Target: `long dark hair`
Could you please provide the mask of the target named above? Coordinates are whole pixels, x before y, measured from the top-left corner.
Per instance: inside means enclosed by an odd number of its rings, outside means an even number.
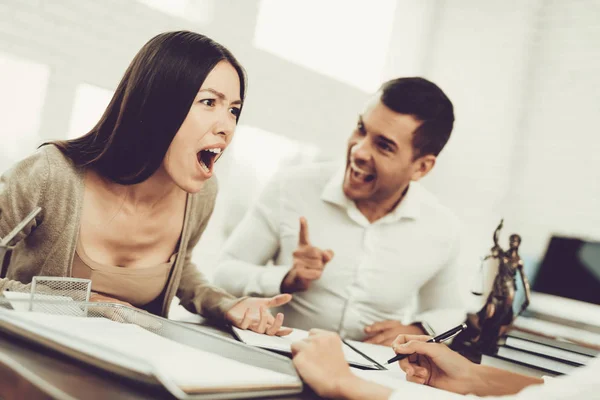
[[[175,135],[185,119],[195,97],[210,71],[221,61],[228,61],[237,71],[240,81],[240,99],[244,100],[246,81],[244,70],[229,50],[207,37],[193,32],[179,31],[159,34],[144,45],[131,62],[116,90],[112,99],[103,115],[91,131],[76,139],[43,143],[56,145],[77,167],[88,167],[116,183],[128,185],[142,182],[150,177],[160,166]]]

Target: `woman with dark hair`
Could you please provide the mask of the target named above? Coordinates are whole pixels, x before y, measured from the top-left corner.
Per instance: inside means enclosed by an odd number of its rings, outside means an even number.
[[[5,290],[27,291],[33,275],[87,278],[92,280],[92,301],[113,301],[130,304],[158,315],[167,316],[172,299],[176,294],[185,308],[193,312],[232,323],[239,327],[269,334],[285,334],[288,330],[281,329],[283,315],[272,316],[267,309],[289,302],[291,295],[281,295],[270,298],[237,298],[209,284],[191,261],[192,252],[207,224],[214,206],[218,183],[212,177],[214,164],[231,141],[243,106],[246,85],[244,71],[232,54],[223,46],[200,34],[181,31],[160,34],[149,41],[137,54],[128,68],[103,116],[90,132],[77,139],[44,143],[36,153],[17,164],[0,178],[0,237],[4,236],[35,207],[40,206],[43,210],[16,239],[11,264],[6,277],[0,277],[0,293]]]

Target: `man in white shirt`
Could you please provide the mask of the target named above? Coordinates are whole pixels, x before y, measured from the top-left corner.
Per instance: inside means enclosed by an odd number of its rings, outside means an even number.
[[[400,335],[393,343],[394,350],[400,354],[410,354],[411,356],[400,361],[400,367],[406,374],[407,384],[397,379],[392,387],[389,383],[385,386],[363,379],[352,373],[343,355],[341,341],[338,335],[328,332],[313,330],[307,339],[292,344],[293,362],[304,381],[322,397],[352,400],[383,400],[418,399],[439,400],[464,399],[464,395],[483,397],[488,400],[567,400],[600,399],[600,358],[596,358],[586,366],[579,367],[572,375],[543,379],[526,376],[495,368],[472,363],[443,344],[424,342],[430,338],[425,336]],[[431,387],[441,389],[432,391]]]
[[[458,260],[459,248],[459,225],[456,217],[417,182],[432,169],[452,130],[454,118],[452,103],[436,85],[422,78],[402,78],[386,82],[358,119],[357,125],[348,142],[346,164],[316,164],[279,171],[230,237],[215,276],[215,283],[235,295],[271,296],[281,293],[293,293],[293,300],[282,308],[287,326],[304,329],[319,328],[335,331],[348,338],[389,345],[399,333],[417,333],[443,331],[464,319]]]

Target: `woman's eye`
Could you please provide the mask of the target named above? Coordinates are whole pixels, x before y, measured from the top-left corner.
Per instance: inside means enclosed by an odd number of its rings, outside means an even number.
[[[207,106],[212,107],[215,105],[216,101],[215,99],[204,99],[200,101],[203,104]]]
[[[239,117],[240,113],[241,113],[241,109],[237,107],[233,107],[229,109],[231,110],[230,111],[234,116]]]

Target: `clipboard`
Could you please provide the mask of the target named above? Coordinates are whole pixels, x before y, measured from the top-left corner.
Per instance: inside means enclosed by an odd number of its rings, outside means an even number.
[[[208,332],[202,332],[124,305],[109,303],[63,302],[65,314],[54,316],[42,313],[19,312],[12,310],[9,302],[0,297],[0,330],[31,343],[42,346],[84,363],[120,376],[127,380],[152,386],[162,386],[177,399],[217,399],[258,398],[300,393],[303,389],[303,385],[292,364],[288,358],[262,350],[250,347]],[[188,347],[187,351],[205,354],[208,360],[219,359],[227,365],[235,365],[261,371],[263,380],[276,376],[282,380],[257,385],[250,382],[246,385],[238,384],[233,387],[211,385],[209,389],[183,387],[168,373],[169,369],[164,366],[158,367],[150,362],[98,344],[82,336],[75,340],[70,336],[65,341],[66,332],[42,322],[47,318],[63,322],[71,318],[93,324],[107,321],[150,336],[157,340],[165,340],[173,345]],[[70,315],[75,305],[84,310],[85,316],[74,316]],[[61,309],[60,302],[56,302],[51,309],[55,311]],[[106,336],[107,332],[103,330],[101,335]]]
[[[232,332],[237,339],[246,344],[284,354],[291,355],[291,343],[295,341],[300,340],[308,336],[308,332],[301,329],[294,328],[291,334],[287,336],[270,336],[246,330],[242,330],[236,327],[231,327]],[[387,370],[387,368],[364,352],[359,350],[354,346],[350,345],[347,341],[343,340],[343,344],[342,349],[346,360],[350,366],[361,369],[376,370]]]

